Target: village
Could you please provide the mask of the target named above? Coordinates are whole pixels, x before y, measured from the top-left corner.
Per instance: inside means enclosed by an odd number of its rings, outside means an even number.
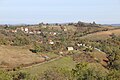
[[[118,45],[117,36],[118,34],[119,36],[119,28],[115,28],[108,26],[104,26],[95,24],[87,23],[77,22],[79,23],[59,24],[41,24],[37,25],[21,26],[23,25],[15,26],[16,25],[4,26],[0,27],[0,54],[0,67],[8,71],[12,71],[25,70],[30,69],[34,72],[38,67],[41,73],[49,69],[49,66],[56,66],[57,68],[60,66],[63,68],[63,66],[70,69],[74,68],[75,65],[79,63],[87,63],[93,65],[93,64],[99,67],[105,71],[108,66],[110,60],[108,55],[110,50],[109,46],[103,44],[109,44],[110,46],[112,40],[116,41]],[[105,37],[102,40],[100,36]],[[104,33],[106,35],[101,35]],[[60,65],[61,64],[62,64],[64,65]]]
[[[79,51],[83,50],[80,48],[84,48],[83,51],[83,52],[87,52],[97,50],[99,52],[103,52],[100,49],[96,48],[95,47],[90,45],[83,40],[73,40],[71,39],[75,39],[70,37],[71,36],[77,36],[74,34],[79,32],[80,31],[76,31],[80,28],[79,27],[75,27],[75,25],[79,25],[78,24],[81,26],[81,23],[83,26],[83,23],[78,22],[78,23],[72,24],[68,23],[70,24],[55,25],[57,24],[47,25],[49,24],[45,25],[36,25],[19,27],[15,27],[11,28],[12,27],[6,26],[8,27],[2,30],[5,32],[6,34],[6,32],[12,35],[16,35],[15,36],[12,41],[13,42],[9,42],[10,45],[21,46],[21,44],[24,45],[32,45],[32,47],[30,49],[28,48],[31,52],[38,54],[40,57],[40,59],[43,58],[43,60],[39,62],[36,63],[44,62],[54,59],[54,60],[59,57],[69,55],[73,55],[75,51],[81,52]],[[57,56],[51,56],[52,54],[47,53],[50,52],[54,54],[55,55]],[[88,33],[80,32],[82,33],[86,34]],[[94,27],[99,29],[99,27],[95,27],[97,26]],[[24,35],[20,37],[19,35]],[[105,29],[107,28],[103,28],[103,30]],[[81,37],[77,37],[75,38],[79,38]],[[87,23],[86,23],[87,25],[89,24]],[[100,30],[102,30],[101,27]],[[31,37],[31,38],[29,37],[30,35]],[[84,26],[83,29],[84,31]],[[87,30],[86,28],[85,31]],[[13,41],[16,40],[18,41]],[[82,27],[81,28],[82,30]],[[92,27],[91,28],[92,30]],[[19,37],[16,37],[17,36]],[[35,36],[37,37],[34,37]]]
[[[120,80],[120,9],[120,0],[0,0],[0,80]]]

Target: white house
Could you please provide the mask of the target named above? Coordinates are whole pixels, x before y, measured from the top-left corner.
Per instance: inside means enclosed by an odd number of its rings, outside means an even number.
[[[67,30],[68,29],[64,29],[65,33]]]
[[[61,55],[65,54],[61,51],[58,53]]]
[[[72,47],[67,47],[68,51],[71,51],[75,49]]]
[[[49,44],[53,44],[52,45],[55,43],[51,40],[50,39]]]
[[[24,31],[24,29],[25,28],[21,27],[21,31]]]
[[[29,33],[30,34],[34,34],[31,30]]]
[[[13,30],[10,32],[16,33],[17,31],[18,30]]]
[[[77,44],[78,47],[79,45],[79,47],[83,45],[84,44]]]
[[[84,43],[83,46],[86,46]]]
[[[38,34],[39,34],[42,32],[40,31],[35,32]]]
[[[53,35],[54,35],[58,34],[54,32]]]
[[[29,29],[27,28],[26,27],[24,31],[28,33]]]

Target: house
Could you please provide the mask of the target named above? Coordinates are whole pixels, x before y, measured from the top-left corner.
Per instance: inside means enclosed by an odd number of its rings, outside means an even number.
[[[83,44],[84,47],[87,45]]]
[[[67,30],[68,29],[64,29],[65,33]]]
[[[22,27],[19,29],[22,31],[24,31],[24,28]]]
[[[65,54],[61,51],[58,53],[61,55]]]
[[[18,30],[13,30],[10,32],[16,33],[17,31]]]
[[[24,30],[27,34],[29,30],[30,29],[26,28]]]
[[[41,31],[38,31],[35,33],[40,34],[41,34]]]
[[[51,35],[52,33],[53,32],[48,33]]]
[[[82,46],[84,44],[77,44],[78,47]]]
[[[53,44],[52,45],[55,43],[51,40],[50,39],[49,44]]]
[[[33,32],[35,35],[37,31],[35,30]]]
[[[89,48],[92,48],[92,46],[89,46]]]
[[[72,47],[67,47],[68,51],[73,51],[75,49]]]
[[[34,34],[31,30],[29,33],[30,34]]]
[[[53,35],[54,35],[58,34],[54,32]]]

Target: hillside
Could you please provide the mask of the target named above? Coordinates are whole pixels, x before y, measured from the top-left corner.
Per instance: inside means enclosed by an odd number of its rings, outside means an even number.
[[[108,79],[114,76],[115,75],[111,75],[111,73],[117,75],[117,72],[119,72],[119,60],[119,50],[120,38],[119,40],[120,33],[120,29],[108,26],[100,26],[96,24],[86,23],[79,22],[79,25],[78,23],[74,24],[46,24],[38,25],[20,26],[2,27],[0,31],[0,64],[1,70],[5,70],[2,76],[6,75],[7,73],[11,80],[14,78],[20,80],[18,79],[35,80],[78,80],[75,78],[79,77],[82,80],[81,77],[87,78],[91,77],[91,79],[89,80],[98,80],[98,79],[102,80]],[[75,74],[79,73],[81,75],[80,76]],[[116,72],[112,71],[114,70],[118,71]]]
[[[32,53],[32,52],[27,49],[25,49],[21,47],[17,47],[7,46],[0,46],[0,67],[5,68],[12,68],[17,67],[21,65],[29,64],[37,62],[41,62],[44,61],[44,57],[43,59],[42,57]]]
[[[111,33],[112,34],[116,34],[114,35],[120,36],[120,29],[116,29],[118,30],[112,30],[106,31],[98,32],[91,34],[89,34],[81,38],[83,39],[96,40],[100,40],[103,39],[101,40],[106,39],[110,38]]]

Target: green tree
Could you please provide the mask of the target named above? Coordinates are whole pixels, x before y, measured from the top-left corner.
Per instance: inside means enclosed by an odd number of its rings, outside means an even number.
[[[106,80],[119,80],[120,78],[120,71],[113,69],[114,70],[110,70],[109,74],[107,76]]]
[[[15,37],[15,39],[13,41],[13,45],[16,46],[24,46],[30,44],[30,40],[28,39],[26,38],[28,37],[24,37],[20,36],[21,37]]]
[[[103,80],[106,78],[100,74],[100,72],[88,67],[88,63],[80,63],[76,65],[75,69],[72,70],[73,78],[73,80]]]

